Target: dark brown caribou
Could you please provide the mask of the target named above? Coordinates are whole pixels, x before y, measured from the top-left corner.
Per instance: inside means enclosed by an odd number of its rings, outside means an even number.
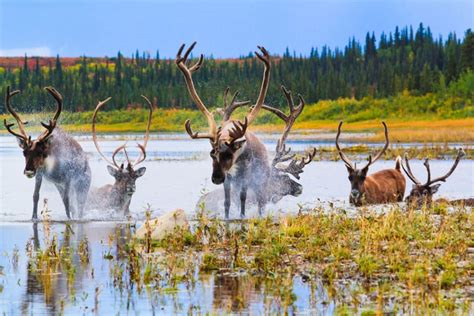
[[[77,213],[81,218],[90,185],[91,177],[87,156],[77,141],[57,127],[57,122],[61,113],[63,100],[61,94],[51,86],[45,88],[56,100],[57,108],[53,118],[48,124],[42,122],[41,124],[46,130],[34,140],[26,133],[25,126],[27,122],[22,121],[20,117],[11,106],[10,102],[12,97],[20,93],[19,89],[10,93],[10,87],[7,87],[5,102],[7,110],[16,120],[19,132],[13,131],[14,123],[8,123],[4,119],[4,125],[9,132],[16,137],[25,157],[25,165],[24,174],[29,178],[36,177],[35,187],[33,197],[33,219],[37,219],[38,199],[43,177],[54,184],[60,193],[68,218]]]
[[[185,129],[192,139],[209,139],[212,147],[210,154],[213,166],[212,179],[213,184],[224,184],[225,198],[224,206],[226,218],[229,218],[230,198],[231,185],[240,191],[241,217],[245,217],[245,205],[248,188],[256,192],[259,214],[262,213],[266,200],[264,187],[270,170],[266,148],[255,135],[247,130],[258,114],[264,102],[269,85],[270,71],[270,56],[264,47],[258,47],[262,53],[255,52],[256,56],[264,65],[264,73],[259,95],[253,108],[245,118],[243,122],[228,118],[218,127],[214,116],[207,108],[199,96],[193,83],[192,74],[202,66],[204,58],[202,54],[197,63],[190,67],[186,65],[187,60],[196,43],[194,42],[181,57],[184,47],[184,43],[177,52],[176,63],[183,75],[191,98],[205,116],[207,120],[209,129],[207,133],[196,133],[192,131],[190,121],[185,121]]]
[[[404,158],[405,164],[402,163],[402,167],[406,175],[413,183],[412,189],[406,199],[406,202],[410,205],[420,207],[424,205],[430,206],[433,201],[433,196],[438,190],[441,184],[436,182],[446,182],[447,178],[452,174],[458,165],[460,160],[465,154],[464,149],[459,148],[453,165],[449,171],[443,176],[432,179],[431,176],[431,172],[428,158],[426,158],[423,164],[427,172],[427,181],[423,184],[415,177],[409,163],[408,155],[406,152]],[[436,200],[436,202],[447,202],[450,204],[460,204],[468,206],[474,206],[474,199],[470,198],[468,199],[462,199],[449,201],[444,199],[440,200]]]
[[[370,154],[368,162],[364,167],[359,169],[342,151],[339,146],[339,138],[343,121],[339,123],[336,139],[336,148],[349,173],[349,180],[351,184],[351,192],[349,198],[350,202],[356,206],[360,206],[364,204],[377,204],[402,201],[404,196],[406,181],[401,171],[401,157],[397,157],[396,164],[394,169],[387,169],[379,171],[370,175],[367,175],[369,167],[383,155],[389,145],[388,129],[384,121],[383,123],[385,138],[385,146],[373,159]]]
[[[115,178],[114,184],[108,184],[102,187],[92,189],[89,196],[88,207],[90,209],[96,208],[101,209],[113,209],[125,215],[129,215],[129,208],[133,195],[136,190],[136,180],[145,174],[146,168],[142,167],[137,169],[135,167],[146,159],[146,147],[148,142],[153,110],[152,104],[147,97],[142,96],[148,105],[149,112],[144,141],[143,144],[136,143],[141,153],[134,162],[130,161],[126,148],[126,144],[120,146],[113,152],[111,160],[106,157],[100,149],[97,138],[96,131],[96,118],[98,112],[111,98],[105,100],[98,103],[94,112],[92,120],[92,134],[94,144],[98,152],[109,165],[107,167],[108,173]],[[119,164],[116,160],[116,155],[121,152],[125,153],[126,167],[124,163]]]

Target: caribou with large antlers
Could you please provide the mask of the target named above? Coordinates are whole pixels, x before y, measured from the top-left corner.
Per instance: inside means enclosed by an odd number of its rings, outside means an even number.
[[[432,203],[432,198],[442,184],[436,182],[446,182],[446,180],[454,171],[458,165],[460,160],[465,154],[464,149],[459,148],[456,158],[453,165],[449,171],[443,176],[432,179],[431,176],[431,172],[428,158],[426,158],[423,164],[427,172],[427,181],[423,184],[415,177],[409,163],[408,155],[405,152],[405,164],[402,163],[402,167],[406,175],[413,183],[412,189],[406,199],[407,203],[412,205],[421,206],[424,204],[429,205]],[[456,204],[461,203],[467,205],[473,205],[473,199],[464,199],[451,201],[449,203]]]
[[[89,189],[91,177],[90,170],[86,155],[77,141],[57,127],[57,122],[61,113],[63,100],[61,94],[51,86],[44,89],[51,94],[56,101],[57,108],[53,118],[48,124],[40,123],[46,130],[34,140],[26,133],[25,126],[27,122],[22,121],[20,117],[13,108],[10,103],[12,97],[20,93],[19,89],[10,93],[10,87],[7,87],[5,102],[7,110],[15,119],[17,123],[19,132],[13,130],[14,123],[8,123],[5,118],[4,123],[7,130],[17,138],[19,145],[23,150],[23,154],[25,158],[25,165],[24,174],[29,178],[36,177],[35,187],[33,197],[33,213],[32,218],[37,220],[37,213],[39,194],[43,177],[54,184],[58,190],[63,201],[68,219],[77,210],[80,217],[82,213]],[[71,199],[74,195],[75,199]]]
[[[359,169],[341,150],[339,144],[339,139],[343,122],[339,123],[336,139],[336,148],[349,173],[349,180],[351,183],[351,191],[349,199],[352,204],[359,206],[366,204],[375,204],[393,202],[399,202],[403,200],[405,190],[406,182],[401,170],[401,157],[397,157],[395,168],[382,170],[368,176],[367,175],[369,167],[383,155],[389,145],[388,129],[384,121],[383,123],[385,138],[385,146],[373,159],[370,154],[368,163],[363,168]]]
[[[295,154],[291,154],[291,148],[286,148],[285,142],[292,127],[297,118],[302,112],[304,108],[305,102],[302,96],[298,95],[299,102],[298,106],[295,106],[293,98],[290,92],[282,84],[281,88],[287,100],[290,111],[288,115],[276,108],[265,105],[262,108],[269,111],[277,116],[285,122],[285,126],[283,134],[277,142],[275,157],[272,162],[271,174],[267,185],[268,191],[268,199],[274,203],[278,202],[282,198],[287,195],[298,196],[302,193],[303,188],[301,184],[292,179],[290,175],[299,180],[305,166],[312,162],[317,150],[313,147],[310,151],[306,152],[304,156],[299,159],[297,159]],[[286,161],[290,161],[289,165],[282,165]]]
[[[181,57],[185,44],[181,46],[177,54],[176,63],[183,75],[191,98],[207,119],[209,129],[207,133],[192,132],[190,120],[185,121],[185,129],[192,139],[210,139],[212,149],[210,153],[213,162],[212,183],[217,184],[224,184],[225,198],[224,206],[225,210],[225,218],[229,217],[231,185],[240,190],[241,216],[245,217],[245,205],[248,188],[252,189],[256,194],[258,201],[258,208],[260,215],[266,202],[264,185],[270,171],[266,149],[256,136],[247,130],[256,117],[263,105],[269,84],[270,70],[270,56],[264,47],[258,47],[262,53],[255,52],[256,56],[264,65],[263,78],[259,95],[255,104],[243,122],[231,119],[229,115],[224,115],[222,124],[218,127],[214,116],[207,108],[195,89],[192,74],[202,66],[204,59],[202,54],[197,63],[190,67],[186,65],[189,56],[196,43],[194,42]],[[227,113],[236,106],[236,94],[230,105],[226,104]]]
[[[136,190],[136,179],[144,175],[147,167],[134,168],[146,159],[146,147],[148,142],[153,110],[152,104],[147,97],[142,96],[148,105],[149,113],[143,144],[137,143],[140,154],[133,163],[129,158],[128,153],[126,148],[126,144],[120,146],[113,152],[111,160],[105,156],[100,149],[97,138],[96,131],[96,119],[98,111],[111,99],[110,97],[105,100],[98,103],[94,112],[92,120],[92,129],[93,141],[97,151],[109,165],[107,167],[109,174],[115,178],[115,183],[106,185],[102,187],[92,189],[89,196],[88,205],[89,208],[109,209],[113,209],[126,215],[129,215],[129,208],[133,195]],[[116,156],[122,151],[126,159],[126,165],[117,163]]]

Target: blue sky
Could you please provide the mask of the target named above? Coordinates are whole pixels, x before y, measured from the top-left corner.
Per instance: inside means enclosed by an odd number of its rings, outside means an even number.
[[[271,53],[282,54],[287,46],[298,53],[308,54],[312,47],[320,47],[326,44],[332,47],[343,47],[351,36],[363,42],[367,31],[375,31],[377,39],[382,31],[391,32],[397,26],[413,25],[415,29],[421,21],[432,29],[433,34],[445,37],[452,30],[462,37],[466,29],[473,27],[474,1],[392,1],[351,1],[335,0],[318,1],[284,0],[277,1],[227,0],[208,0],[204,1],[190,0],[134,0],[0,0],[0,56],[21,55],[25,53],[29,55],[94,56],[113,56],[120,50],[128,57],[137,49],[150,52],[154,56],[157,49],[162,57],[173,57],[181,43],[199,42],[195,53],[201,52],[216,57],[237,57],[254,50],[256,45],[264,45]]]

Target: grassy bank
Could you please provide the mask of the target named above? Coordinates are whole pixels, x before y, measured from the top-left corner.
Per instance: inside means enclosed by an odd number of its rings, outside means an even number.
[[[333,304],[337,314],[381,314],[385,313],[404,314],[470,314],[472,310],[470,276],[473,267],[474,245],[472,241],[474,217],[471,210],[463,208],[449,211],[446,205],[439,204],[422,210],[403,209],[395,205],[382,213],[363,207],[354,214],[336,208],[328,210],[316,209],[274,219],[270,218],[251,219],[231,223],[209,218],[204,211],[198,214],[191,230],[177,229],[162,240],[138,240],[133,237],[133,227],[126,223],[102,242],[109,250],[103,253],[92,253],[87,236],[75,246],[57,242],[59,237],[48,231],[48,222],[44,222],[45,239],[42,248],[34,249],[31,244],[26,246],[30,270],[48,297],[55,290],[50,285],[52,275],[64,273],[70,285],[74,284],[76,270],[72,264],[72,257],[78,257],[84,269],[91,264],[90,256],[98,256],[109,265],[110,279],[104,283],[107,290],[116,291],[125,297],[146,291],[150,300],[173,300],[180,292],[198,289],[197,282],[212,286],[212,279],[218,284],[218,291],[227,295],[214,301],[212,308],[216,313],[246,313],[254,303],[263,304],[266,313],[290,313],[295,310],[295,303],[302,287],[310,287],[311,298],[307,308],[312,311]],[[63,305],[74,301],[74,291],[70,297],[64,297]],[[255,291],[263,295],[255,297]]]
[[[438,94],[429,94],[421,96],[413,96],[406,93],[391,98],[381,99],[365,98],[361,100],[349,99],[340,99],[332,101],[321,101],[316,104],[307,105],[294,127],[294,131],[312,133],[307,130],[318,130],[322,132],[335,132],[339,120],[345,120],[344,132],[372,132],[364,139],[370,141],[378,141],[383,139],[383,130],[379,121],[385,120],[389,126],[392,142],[470,142],[474,141],[474,104],[469,91],[458,96],[452,94],[448,97],[443,97]],[[99,113],[98,131],[110,133],[144,132],[147,111],[140,109],[103,112]],[[203,114],[196,110],[170,109],[162,109],[158,107],[153,113],[152,132],[184,132],[184,123],[186,119],[191,119],[196,130],[207,128]],[[72,113],[64,112],[61,117],[61,125],[67,130],[73,132],[90,132],[92,112],[82,112]],[[259,115],[252,129],[256,131],[269,132],[280,132],[283,128],[281,121],[272,114],[264,112]],[[29,121],[31,126],[39,126],[39,121],[47,119],[48,113],[22,115],[25,119]],[[240,118],[244,116],[246,109],[240,109],[234,117]],[[11,121],[6,115],[0,115],[1,120],[7,118]]]

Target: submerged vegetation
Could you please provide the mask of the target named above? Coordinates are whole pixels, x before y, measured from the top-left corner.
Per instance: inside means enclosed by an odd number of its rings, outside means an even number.
[[[251,311],[256,308],[261,312],[295,312],[331,310],[340,313],[411,313],[416,314],[439,313],[469,314],[472,310],[472,277],[474,218],[471,210],[463,207],[454,209],[444,204],[437,204],[430,208],[404,209],[397,205],[387,206],[383,211],[360,207],[355,213],[340,209],[301,210],[299,214],[273,218],[269,217],[230,222],[208,217],[205,211],[199,212],[190,230],[178,228],[161,240],[138,240],[133,237],[134,225],[120,223],[115,230],[102,244],[99,254],[86,238],[72,244],[69,240],[74,233],[68,225],[60,241],[45,225],[43,247],[33,238],[26,248],[29,263],[28,270],[43,293],[46,302],[54,297],[56,279],[65,279],[61,302],[49,302],[65,310],[71,305],[82,303],[81,297],[96,296],[94,310],[107,311],[112,306],[102,306],[97,297],[106,287],[123,299],[143,294],[154,302],[167,302],[166,298],[176,300],[183,291],[191,296],[209,286],[221,294],[213,296],[211,305],[196,306],[190,301],[184,305],[174,303],[173,311],[202,312],[234,312]],[[78,270],[83,270],[94,279],[100,272],[90,268],[91,256],[109,265],[108,279],[98,280],[104,285],[91,288],[93,293],[76,293],[75,287]],[[300,299],[309,299],[303,311],[297,308]],[[134,310],[134,306],[119,304],[123,308]],[[148,215],[143,226],[150,228]]]

